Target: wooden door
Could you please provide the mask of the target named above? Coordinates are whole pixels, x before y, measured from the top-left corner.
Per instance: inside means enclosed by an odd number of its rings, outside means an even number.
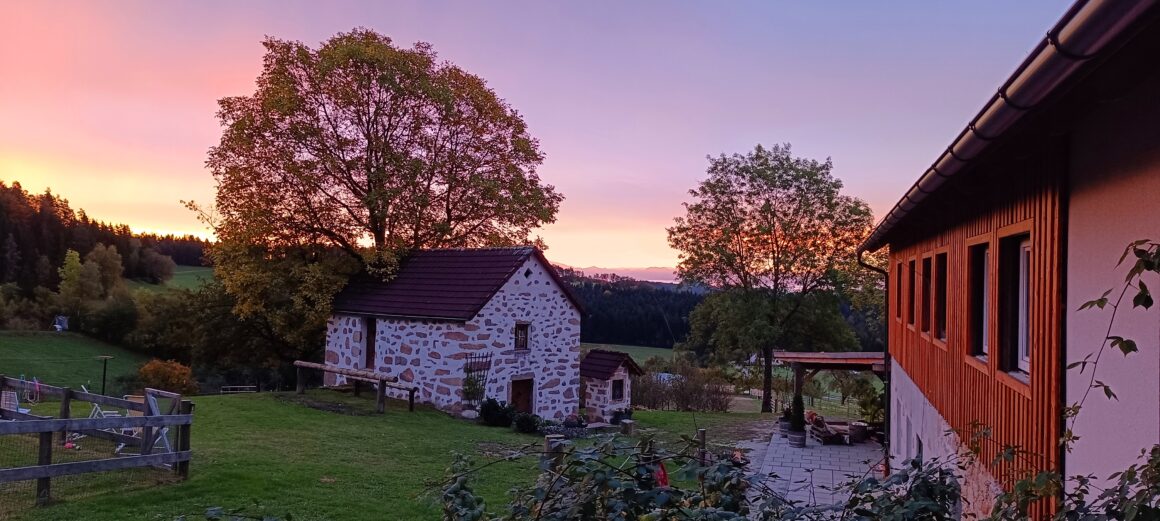
[[[520,380],[513,380],[511,384],[511,404],[517,411],[527,413],[533,413],[533,407],[534,379],[522,379]]]

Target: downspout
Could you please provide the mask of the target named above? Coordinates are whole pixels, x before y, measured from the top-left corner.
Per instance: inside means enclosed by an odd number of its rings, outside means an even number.
[[[890,476],[890,425],[891,389],[890,382],[891,360],[889,340],[889,321],[890,311],[889,307],[890,299],[889,293],[890,285],[889,271],[866,263],[863,258],[865,250],[860,248],[857,252],[857,262],[859,266],[878,273],[882,276],[884,283],[884,314],[882,318],[884,327],[883,331],[884,339],[884,363],[885,367],[884,374],[884,441],[883,445],[884,459],[884,476]]]

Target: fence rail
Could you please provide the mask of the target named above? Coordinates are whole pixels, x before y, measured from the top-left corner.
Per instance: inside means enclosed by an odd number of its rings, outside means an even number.
[[[191,456],[191,433],[193,404],[178,394],[149,388],[139,401],[112,397],[34,382],[14,379],[0,375],[0,391],[11,390],[35,393],[60,399],[59,419],[0,407],[0,438],[26,436],[38,439],[36,464],[10,468],[0,468],[0,484],[36,480],[36,505],[46,505],[51,500],[51,479],[58,477],[143,467],[169,466],[182,479],[187,478]],[[53,463],[53,450],[55,445],[69,446],[68,441],[77,437],[89,437],[112,441],[121,446],[138,448],[138,454],[119,456],[119,446],[113,457]],[[126,414],[108,412],[109,416],[98,415],[86,418],[70,418],[72,402],[94,403],[93,412],[101,411],[100,406],[124,409]],[[164,408],[160,400],[171,400]],[[175,434],[171,443],[168,432]]]

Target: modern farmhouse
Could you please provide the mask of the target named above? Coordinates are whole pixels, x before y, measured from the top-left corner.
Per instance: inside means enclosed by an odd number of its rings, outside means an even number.
[[[973,432],[990,430],[979,462],[967,470],[963,492],[968,511],[986,511],[1011,470],[1061,470],[1065,476],[1092,475],[1102,479],[1136,461],[1141,450],[1160,442],[1160,325],[1155,312],[1121,306],[1109,333],[1111,310],[1079,310],[1082,304],[1124,284],[1126,267],[1116,265],[1126,246],[1135,239],[1160,239],[1160,50],[1160,15],[1155,2],[1080,1],[1071,8],[948,148],[900,200],[861,247],[866,252],[889,246],[890,449],[897,462],[906,457],[957,457]],[[1101,358],[1095,379],[1113,387],[1119,400],[1107,399],[1098,388],[1084,404],[1073,426],[1080,439],[1069,453],[1059,440],[1071,422],[1064,417],[1065,407],[1079,402],[1092,384],[1091,366],[1084,372],[1067,367],[1099,350],[1109,334],[1136,339],[1140,352],[1125,357],[1116,349]],[[1027,452],[1013,463],[993,464],[992,457],[1006,444]],[[1034,518],[1043,518],[1050,505],[1043,503]],[[1160,288],[1153,276],[1146,284]]]
[[[519,410],[556,420],[579,411],[581,305],[537,248],[513,248],[420,250],[403,261],[396,277],[388,282],[365,280],[352,281],[336,298],[328,327],[325,363],[349,369],[367,369],[397,377],[399,382],[419,387],[418,399],[454,413],[486,397],[509,402]],[[327,374],[327,385],[346,383],[343,376]]]

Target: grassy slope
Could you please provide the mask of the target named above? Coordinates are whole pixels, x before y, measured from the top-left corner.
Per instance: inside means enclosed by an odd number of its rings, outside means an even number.
[[[115,357],[108,362],[108,381],[112,382],[117,376],[134,373],[147,358],[119,347],[72,333],[24,332],[0,332],[0,372],[11,377],[18,377],[22,374],[29,379],[35,377],[48,384],[78,388],[83,384],[88,386],[90,390],[99,390],[101,378],[101,363],[95,358],[103,354]]]
[[[628,353],[638,364],[642,364],[649,359],[655,357],[660,357],[667,360],[673,358],[674,354],[674,350],[651,347],[608,344],[588,343],[582,343],[581,348],[585,351],[593,349],[601,349]]]
[[[128,519],[171,519],[176,514],[202,512],[207,506],[246,507],[256,501],[270,508],[269,515],[290,512],[299,520],[350,519],[439,519],[439,506],[419,498],[427,480],[440,478],[451,461],[451,451],[467,452],[479,463],[496,459],[502,451],[543,440],[537,436],[518,435],[507,429],[485,427],[459,420],[425,407],[408,414],[402,402],[390,401],[387,415],[356,416],[315,410],[298,403],[290,393],[195,397],[194,452],[190,481],[179,484],[101,494],[77,501],[65,501],[46,509],[23,510],[18,519],[38,520],[61,519],[113,520]],[[694,433],[694,425],[710,426],[712,443],[742,439],[754,432],[755,415],[699,414],[659,411],[640,411],[637,419],[643,429],[657,429],[660,440],[676,444],[680,433]],[[491,510],[500,511],[512,486],[530,484],[537,472],[535,460],[527,459],[484,468],[471,484],[487,500]],[[309,400],[348,403],[361,412],[373,407],[370,397],[357,398],[328,391],[310,391]],[[116,475],[94,476],[87,489],[108,491],[119,486]]]
[[[201,285],[204,281],[213,277],[213,268],[207,267],[185,266],[177,266],[171,279],[160,285],[151,284],[136,280],[126,280],[126,284],[133,289],[156,290],[169,288],[190,289],[194,289]]]

